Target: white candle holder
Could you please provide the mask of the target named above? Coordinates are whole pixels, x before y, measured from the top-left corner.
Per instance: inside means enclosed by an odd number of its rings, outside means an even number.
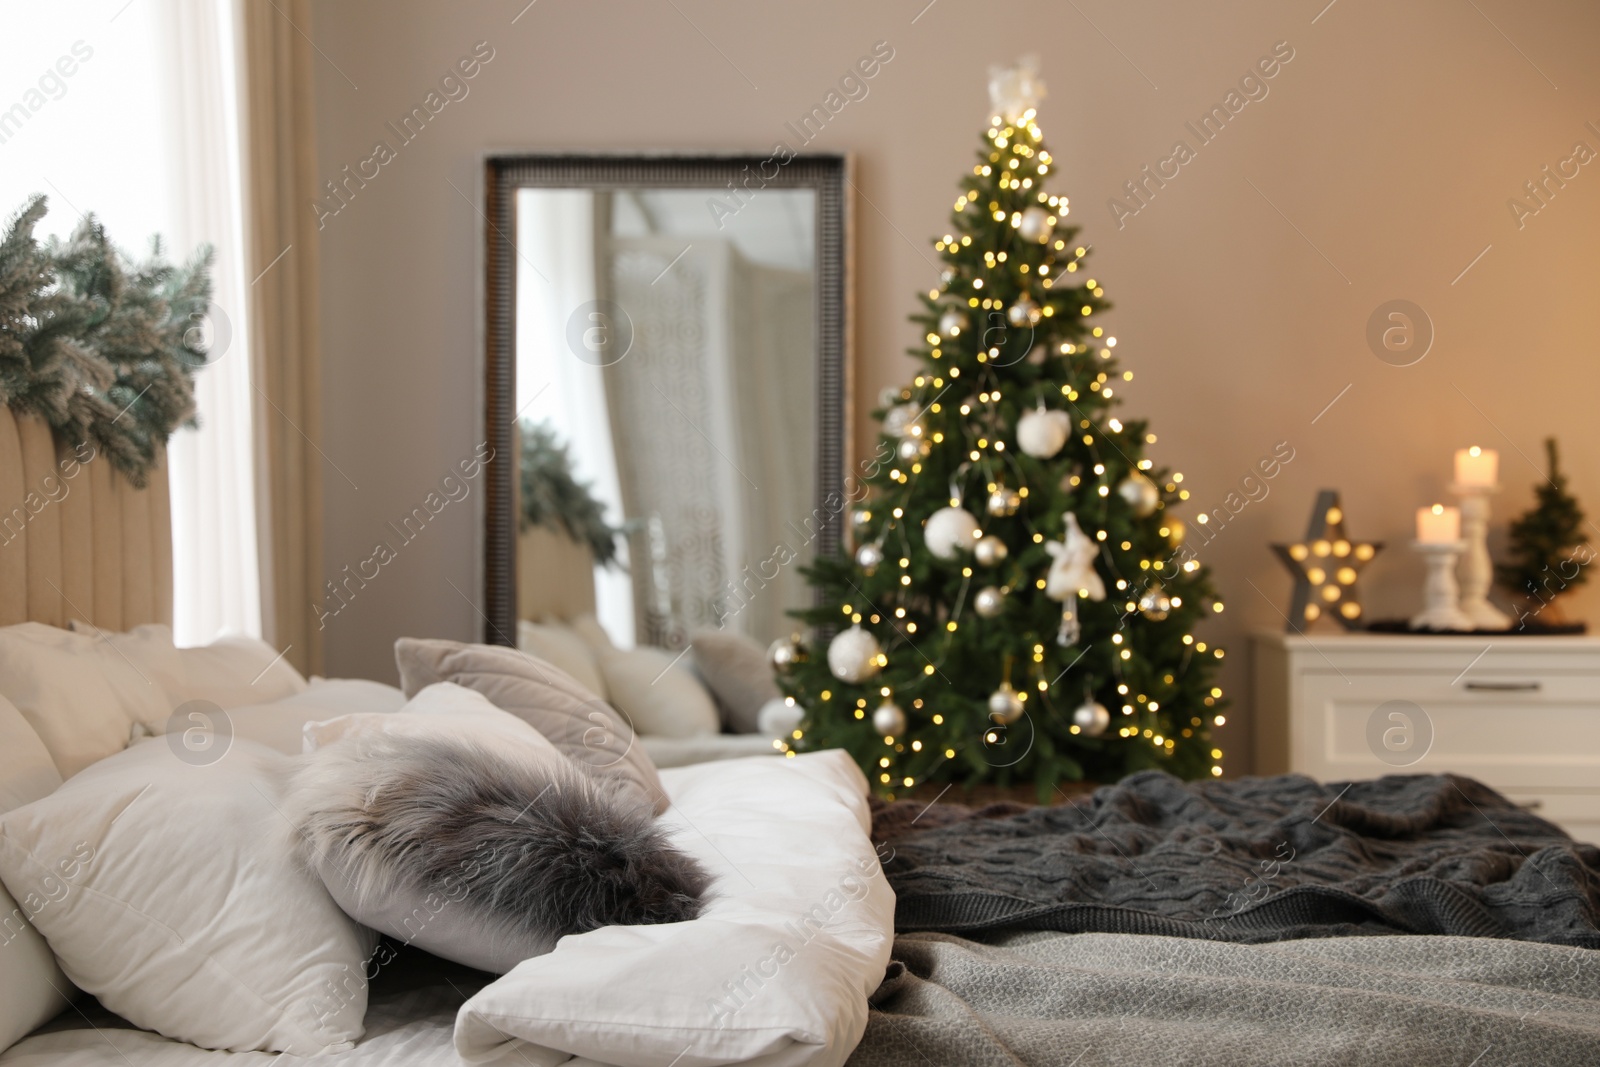
[[[1482,630],[1505,630],[1510,628],[1511,618],[1493,606],[1487,598],[1493,579],[1493,570],[1487,547],[1487,532],[1490,509],[1488,496],[1498,490],[1498,485],[1466,485],[1457,483],[1451,486],[1451,491],[1460,499],[1461,529],[1465,549],[1460,578],[1460,609],[1470,620],[1474,628]]]
[[[1471,618],[1462,611],[1459,602],[1459,591],[1454,572],[1455,563],[1465,545],[1461,542],[1414,542],[1413,549],[1422,555],[1427,566],[1427,573],[1424,586],[1424,610],[1410,620],[1409,627],[1414,630],[1470,630],[1475,628]]]

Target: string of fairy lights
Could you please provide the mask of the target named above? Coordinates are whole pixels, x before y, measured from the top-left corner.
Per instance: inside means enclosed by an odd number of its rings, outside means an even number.
[[[908,716],[895,700],[906,700],[920,714],[938,687],[950,684],[940,672],[964,624],[968,605],[981,618],[996,616],[1012,589],[982,582],[979,570],[997,568],[1009,554],[1004,541],[973,529],[972,559],[960,564],[961,581],[947,618],[923,631],[914,617],[919,593],[911,573],[914,551],[906,511],[927,468],[936,449],[960,446],[966,450],[949,481],[949,504],[957,510],[979,485],[990,517],[1020,516],[1032,544],[1047,541],[1025,504],[1030,494],[1022,469],[1004,435],[998,406],[1010,387],[1001,377],[1002,348],[970,327],[961,305],[971,312],[1002,312],[1013,326],[1032,326],[1063,313],[1089,317],[1106,291],[1094,277],[1082,280],[1083,302],[1074,307],[1024,294],[1008,306],[986,292],[986,274],[1009,269],[1036,279],[1041,293],[1056,289],[1060,278],[1077,283],[1088,248],[1054,236],[1054,228],[1070,211],[1069,199],[1038,189],[1053,164],[1031,107],[1012,124],[995,115],[987,132],[993,151],[973,168],[974,179],[997,177],[1000,189],[1027,193],[1032,204],[1009,210],[976,188],[964,190],[953,205],[957,215],[984,211],[1028,241],[1045,245],[1044,263],[1014,262],[1005,248],[986,250],[966,296],[952,291],[960,278],[956,260],[972,246],[972,235],[943,234],[932,244],[948,261],[940,287],[928,290],[929,302],[947,302],[936,328],[924,334],[932,366],[900,391],[884,422],[884,432],[900,440],[879,499],[851,513],[858,539],[885,512],[876,539],[859,544],[855,562],[869,576],[886,566],[901,572],[881,606],[852,582],[857,595],[839,609],[863,651],[857,683],[872,678],[903,650],[926,661],[911,680],[877,687],[878,706],[870,712],[868,695],[857,696],[849,711],[857,721],[870,717],[885,746],[877,761],[879,784],[913,787],[920,777],[896,769],[902,757],[932,751],[938,742],[912,728],[913,717],[941,728],[945,715]],[[1147,476],[1152,460],[1132,461],[1115,438],[1128,430],[1118,418],[1109,418],[1101,435],[1079,404],[1106,401],[1135,374],[1095,369],[1095,363],[1111,360],[1118,341],[1096,325],[1087,344],[1061,340],[1056,349],[1074,371],[1058,391],[1075,436],[1094,461],[1089,469],[1099,482],[1091,499],[1105,501],[1098,523],[1087,531],[1126,616],[1141,612],[1158,621],[1183,600],[1166,594],[1160,582],[1199,568],[1195,559],[1176,561],[1185,530],[1181,519],[1162,517],[1159,534],[1174,551],[1166,558],[1138,556],[1138,574],[1124,574],[1115,550],[1131,553],[1132,541],[1109,542],[1106,523],[1112,486],[1100,448],[1115,449],[1131,472],[1116,491],[1145,516],[1159,506],[1160,490]],[[1156,673],[1140,669],[1129,628],[1111,634],[1111,666],[1121,713],[1112,717],[1086,690],[1067,732],[1097,736],[1116,721],[1118,738],[1144,738],[1160,753],[1171,754],[1177,741],[1161,725],[1162,701],[1129,682],[1146,672],[1173,693],[1193,654],[1223,659],[1225,652],[1186,632],[1181,639],[1186,654],[1179,666]],[[1055,690],[1082,687],[1071,671],[1087,648],[1063,670],[1051,661],[1046,642],[1034,641],[1024,652],[1004,656],[998,688],[989,697],[990,722],[980,741],[988,747],[1000,743],[1006,727],[1024,717],[1031,699],[1056,716]],[[927,426],[923,416],[942,416],[951,402],[965,423],[964,440]],[[1214,709],[1224,691],[1213,685],[1202,698],[1214,727],[1227,719]],[[806,653],[792,640],[773,645],[777,665]],[[799,726],[773,745],[791,758],[805,734]],[[1164,485],[1166,492],[1187,501],[1182,474],[1174,471]],[[1176,731],[1187,739],[1206,723],[1198,712]],[[861,626],[889,623],[887,648]],[[1221,776],[1223,751],[1212,748],[1210,774]],[[1087,471],[1064,478],[1063,487],[1080,488]],[[824,706],[836,699],[831,686],[815,694]],[[947,394],[963,386],[975,392],[952,402]],[[945,743],[941,756],[955,760],[958,746]],[[1037,400],[1042,411],[1047,383],[1039,383]]]

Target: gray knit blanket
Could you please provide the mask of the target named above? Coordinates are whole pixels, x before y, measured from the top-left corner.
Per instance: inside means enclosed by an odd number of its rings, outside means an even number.
[[[1130,933],[1254,943],[1313,937],[1404,934],[1507,938],[1600,950],[1600,848],[1579,843],[1475,780],[1454,776],[1392,776],[1372,781],[1321,784],[1300,775],[1190,784],[1159,772],[1144,771],[1077,803],[1053,807],[998,805],[985,809],[903,802],[878,808],[873,827],[897,901],[896,930],[976,935],[1011,930]]]
[[[1536,1067],[1593,1067],[1600,1062],[1600,955],[1588,950],[1509,940],[1396,936],[1301,940],[1259,945],[1163,937],[1033,932],[1005,935],[983,945],[940,934],[909,934],[898,937],[888,979],[875,994],[866,1033],[846,1067],[903,1067],[928,1065],[1074,1067]]]

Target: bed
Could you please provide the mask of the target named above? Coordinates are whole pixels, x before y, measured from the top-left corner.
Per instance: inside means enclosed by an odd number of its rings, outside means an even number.
[[[593,929],[498,977],[360,932],[359,1038],[312,1056],[299,1051],[221,1051],[159,1034],[38,976],[57,975],[52,943],[8,925],[0,955],[8,1019],[28,1000],[38,1018],[1,1040],[0,1067],[292,1062],[307,1057],[335,1065],[486,1063],[651,1065],[952,1064],[1591,1064],[1600,1062],[1600,856],[1471,782],[1399,779],[1349,786],[1288,779],[1190,788],[1160,776],[1134,778],[1064,808],[874,805],[859,770],[838,751],[791,758],[754,757],[661,770],[667,805],[658,821],[714,875],[715,901],[693,922]],[[111,632],[129,639],[165,621],[169,535],[158,520],[160,483],[136,492],[87,466],[86,480],[23,523],[24,533],[0,549],[0,659],[11,627],[45,627],[44,642],[94,644],[109,671]],[[0,709],[0,821],[77,792],[113,763],[177,748],[188,735],[159,722],[172,708],[147,709],[142,740],[63,702],[86,668],[28,695],[33,717]],[[293,761],[306,725],[342,712],[401,715],[415,698],[377,682],[295,679],[253,649],[225,645],[189,655],[227,719],[232,750]],[[0,410],[1,510],[9,511],[61,457],[53,441]],[[160,851],[161,821],[130,804],[121,828],[151,826],[146,854]]]

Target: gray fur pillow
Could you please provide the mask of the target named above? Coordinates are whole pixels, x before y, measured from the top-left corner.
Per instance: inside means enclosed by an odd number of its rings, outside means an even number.
[[[669,804],[653,763],[636,738],[633,723],[562,670],[525,652],[506,647],[432,639],[402,638],[396,642],[395,657],[406,698],[437,682],[452,682],[476,691],[496,706],[527,722],[579,766],[626,783],[623,788],[654,813],[662,813]]]
[[[698,861],[669,844],[666,834],[618,782],[598,777],[555,754],[527,759],[467,739],[368,733],[344,739],[308,755],[290,784],[289,813],[310,864],[345,913],[373,929],[453,961],[495,973],[506,973],[524,959],[549,952],[561,937],[607,926],[688,921],[698,915],[712,880]]]
[[[733,733],[755,733],[759,731],[758,714],[765,704],[781,696],[764,648],[752,638],[736,632],[706,628],[695,631],[691,638],[695,666],[714,696],[725,727]]]

